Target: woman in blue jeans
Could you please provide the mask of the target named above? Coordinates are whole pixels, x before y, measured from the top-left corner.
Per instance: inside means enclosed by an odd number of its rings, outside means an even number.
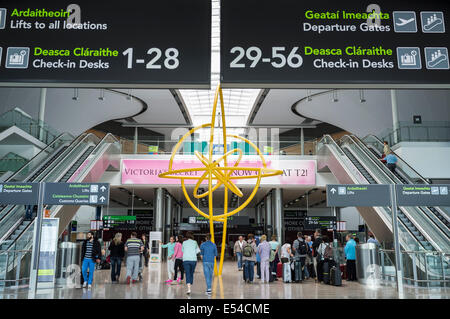
[[[114,238],[111,242],[108,249],[110,250],[111,272],[111,277],[112,283],[117,283],[119,280],[121,269],[121,264],[122,260],[124,257],[124,244],[121,239],[122,239],[122,234],[120,233],[116,233]]]
[[[187,294],[191,294],[191,286],[193,283],[193,278],[195,269],[197,262],[197,255],[200,251],[198,244],[194,239],[192,232],[187,232],[186,237],[187,239],[183,242],[182,246],[183,258],[183,266],[185,271],[187,288]]]

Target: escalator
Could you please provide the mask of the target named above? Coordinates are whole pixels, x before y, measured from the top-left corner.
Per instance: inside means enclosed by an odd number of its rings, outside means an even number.
[[[37,168],[25,177],[20,178],[16,176],[12,181],[19,179],[26,181],[36,175],[35,182],[98,182],[104,173],[109,170],[120,171],[120,161],[119,157],[121,150],[119,141],[109,133],[101,140],[93,134],[83,134],[67,146],[59,155],[51,158],[55,158],[51,164],[41,170],[42,167]],[[0,281],[11,275],[17,262],[16,257],[11,258],[7,252],[31,249],[34,221],[24,221],[25,210],[24,206],[9,206],[4,208],[5,213],[0,219],[0,269]],[[46,208],[51,211],[51,217],[60,219],[59,234],[61,235],[75,215],[80,206],[63,206],[58,205]]]
[[[402,184],[406,181],[412,181],[416,179],[406,179],[404,172],[398,172],[401,178],[391,173],[374,153],[367,148],[360,140],[353,136],[344,136],[337,143],[329,136],[325,136],[318,144],[318,171],[331,171],[340,184]],[[450,244],[448,228],[428,207],[398,207],[399,240],[402,250],[420,252],[449,252]],[[377,238],[388,246],[392,246],[392,213],[390,207],[356,207]],[[426,261],[417,265],[422,272],[427,272],[427,266],[434,257],[430,256]],[[447,259],[442,267],[444,273],[449,273],[449,262]],[[442,210],[438,208],[433,208],[441,214]]]
[[[398,180],[403,184],[429,184],[427,180],[418,173],[410,166],[398,155],[393,151],[398,160],[397,167],[393,173]],[[381,150],[384,144],[374,135],[370,135],[365,137],[362,141],[360,139],[359,142],[364,144],[365,147],[377,158],[381,158],[382,154]],[[443,231],[447,232],[449,235],[450,225],[450,217],[448,212],[445,208],[428,206],[426,207],[434,216],[440,220],[445,227]],[[425,214],[429,211],[424,210]]]

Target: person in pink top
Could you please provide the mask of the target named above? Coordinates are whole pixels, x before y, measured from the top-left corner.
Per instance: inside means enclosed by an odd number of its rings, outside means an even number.
[[[175,259],[174,272],[174,281],[175,279],[177,283],[180,283],[183,279],[184,274],[183,259],[182,245],[183,241],[183,236],[179,234],[176,238],[176,242],[174,250],[173,258]],[[181,273],[180,277],[176,276],[178,275],[178,269]]]

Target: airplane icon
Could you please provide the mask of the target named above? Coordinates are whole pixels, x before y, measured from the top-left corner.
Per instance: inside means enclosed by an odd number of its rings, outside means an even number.
[[[417,32],[417,26],[416,13],[413,11],[394,11],[393,14],[393,22],[394,30],[395,32],[404,33],[413,33]]]
[[[403,26],[412,22],[415,21],[415,18],[408,19],[408,20],[400,18],[397,19],[401,21],[400,23],[396,22],[396,25],[399,26]]]

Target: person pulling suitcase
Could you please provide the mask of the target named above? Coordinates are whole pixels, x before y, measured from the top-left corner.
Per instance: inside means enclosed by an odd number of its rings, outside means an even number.
[[[288,283],[292,282],[291,270],[291,266],[290,259],[293,255],[291,250],[291,246],[289,243],[285,243],[281,248],[281,253],[282,273],[282,278],[284,283]]]
[[[334,267],[333,253],[333,249],[330,244],[327,236],[323,236],[323,241],[318,248],[318,257],[319,263],[318,268],[321,272],[321,276],[317,276],[319,277],[319,282],[321,281],[320,279],[322,279],[325,284],[330,284],[330,270],[333,265]]]
[[[295,254],[294,257],[295,281],[296,283],[301,282],[304,278],[304,274],[303,267],[305,266],[308,249],[307,244],[303,238],[303,236],[302,232],[298,232],[297,235],[297,239],[294,241],[293,246],[293,250]]]

